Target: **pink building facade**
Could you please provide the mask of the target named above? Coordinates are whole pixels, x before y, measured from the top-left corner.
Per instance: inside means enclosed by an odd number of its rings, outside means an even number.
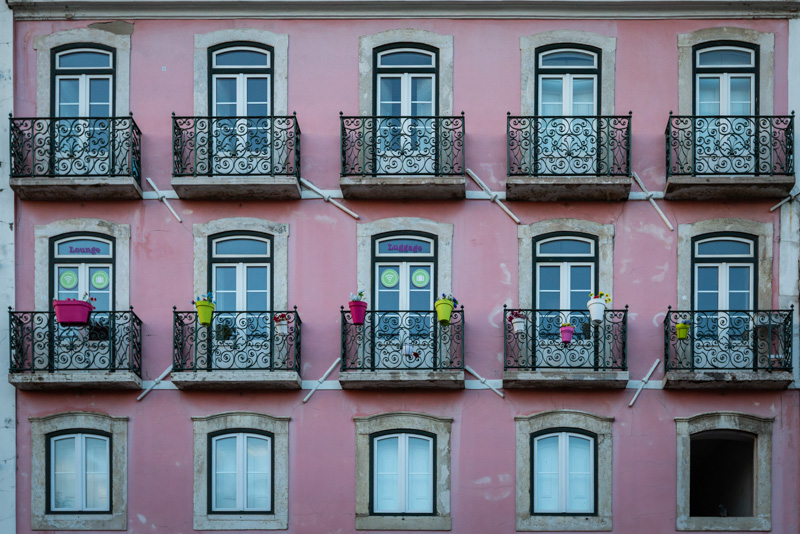
[[[1,13],[13,31],[13,75],[0,91],[12,113],[1,164],[11,229],[5,325],[6,408],[17,466],[0,474],[15,512],[3,532],[126,531],[130,533],[263,530],[315,533],[395,530],[473,533],[747,531],[800,531],[800,419],[796,361],[800,213],[794,200],[772,208],[795,192],[795,109],[800,103],[800,31],[794,2],[719,7],[700,2],[622,2],[617,13],[566,1],[563,6],[440,2],[403,6],[355,2],[280,4],[76,2],[8,0]],[[65,318],[51,303],[88,295],[96,308],[88,318]],[[216,306],[208,322],[192,303],[210,292]],[[586,302],[601,291],[611,299],[595,317]],[[363,320],[347,303],[359,289],[367,306]],[[443,294],[459,300],[450,314],[443,310]]]

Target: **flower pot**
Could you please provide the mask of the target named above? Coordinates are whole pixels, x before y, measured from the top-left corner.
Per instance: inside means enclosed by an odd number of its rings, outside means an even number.
[[[205,326],[209,326],[212,321],[213,312],[215,308],[215,304],[211,302],[207,301],[200,300],[195,302],[195,306],[197,311],[198,317],[198,321],[201,325]]]
[[[363,325],[365,319],[367,304],[365,301],[350,301],[349,304],[353,324],[358,325]]]
[[[592,323],[597,324],[601,323],[603,320],[604,313],[606,309],[606,303],[604,299],[600,298],[591,298],[587,303],[587,307],[589,311]]]
[[[573,335],[574,331],[574,327],[570,326],[560,326],[560,331],[562,342],[566,344],[571,342]]]
[[[515,318],[517,317],[513,318],[511,322],[515,333],[523,333],[525,329],[525,319],[523,318]]]
[[[288,322],[285,320],[281,321],[277,321],[275,322],[276,334],[279,335],[288,335]]]
[[[449,325],[450,323],[451,316],[454,306],[453,301],[449,299],[440,299],[435,302],[435,307],[437,314],[439,323],[443,325]]]
[[[688,335],[689,328],[690,324],[684,324],[680,323],[682,324],[677,324],[675,328],[676,328],[677,339],[686,339]]]
[[[53,305],[58,323],[63,326],[84,326],[88,323],[90,315],[94,307],[90,302],[70,299],[68,300],[55,300]]]

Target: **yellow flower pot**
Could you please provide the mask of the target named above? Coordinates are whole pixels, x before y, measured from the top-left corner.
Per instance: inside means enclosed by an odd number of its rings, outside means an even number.
[[[198,321],[201,325],[205,326],[209,326],[212,321],[213,312],[216,306],[212,302],[200,300],[195,302],[196,307],[198,316]]]
[[[676,325],[676,329],[677,339],[686,339],[688,335],[689,327],[691,325],[682,323]]]
[[[435,302],[435,308],[437,313],[438,319],[440,324],[445,325],[449,325],[451,316],[454,306],[453,300],[447,299],[440,299]]]

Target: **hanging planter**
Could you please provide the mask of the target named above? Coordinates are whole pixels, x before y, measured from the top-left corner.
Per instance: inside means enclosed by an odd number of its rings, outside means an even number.
[[[676,331],[677,339],[682,340],[687,339],[690,323],[680,323],[676,325]]]
[[[276,334],[284,336],[288,335],[288,314],[284,313],[278,313],[273,316],[275,326]]]
[[[201,326],[208,326],[211,324],[215,307],[213,300],[213,296],[210,291],[206,296],[197,298],[193,303],[197,311],[198,321]]]
[[[600,324],[603,320],[607,305],[611,303],[611,299],[606,293],[601,292],[596,294],[590,294],[590,299],[587,303],[587,307],[589,312],[592,324]]]
[[[350,309],[352,322],[356,325],[363,325],[365,320],[367,304],[364,300],[364,290],[359,290],[357,294],[350,293],[350,301],[348,304]]]
[[[517,334],[523,333],[525,329],[526,316],[520,311],[514,310],[509,312],[508,316],[508,320],[512,325],[514,333]]]
[[[561,339],[564,344],[567,344],[571,342],[574,332],[574,327],[569,324],[565,324],[560,327],[560,331]]]
[[[435,302],[435,308],[438,320],[441,325],[449,325],[450,323],[452,312],[458,302],[452,294],[448,295],[443,293],[441,298]]]
[[[89,300],[79,300],[75,299],[57,300],[54,299],[53,304],[57,322],[63,326],[85,326],[89,321],[90,315],[94,307]]]

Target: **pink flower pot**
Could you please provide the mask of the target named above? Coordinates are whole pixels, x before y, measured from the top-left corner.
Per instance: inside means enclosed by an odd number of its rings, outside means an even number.
[[[562,342],[566,344],[571,342],[573,335],[574,331],[574,327],[570,326],[561,326],[560,331]]]
[[[63,326],[84,326],[88,323],[90,315],[94,307],[90,302],[70,299],[66,300],[54,300],[53,305],[58,323]]]
[[[363,325],[365,319],[367,304],[365,301],[350,301],[349,304],[353,324],[358,325]]]

